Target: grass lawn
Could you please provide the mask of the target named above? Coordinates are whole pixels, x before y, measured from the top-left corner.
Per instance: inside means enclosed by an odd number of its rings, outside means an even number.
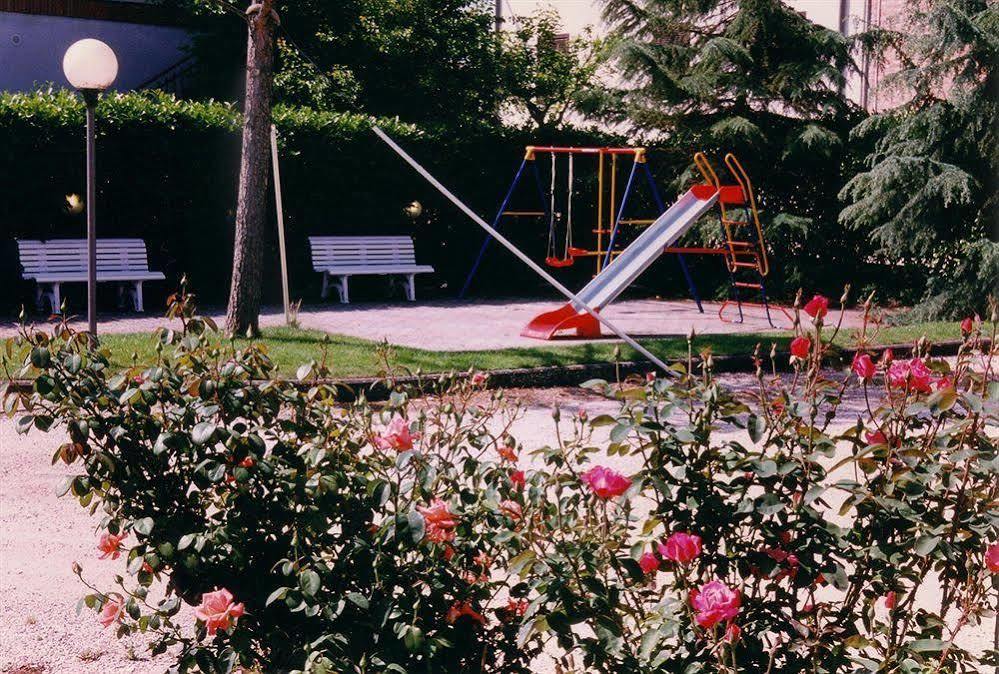
[[[478,351],[436,352],[398,346],[390,346],[390,360],[395,367],[430,372],[475,368],[483,370],[603,362],[612,360],[615,342],[603,342],[579,345],[540,345],[536,347]],[[262,341],[266,344],[269,354],[284,375],[292,375],[299,365],[321,356],[323,332],[290,328],[264,329]],[[336,377],[376,375],[382,368],[377,343],[353,337],[330,335],[328,362]],[[697,336],[694,349],[701,350],[709,347],[715,355],[749,354],[758,342],[763,342],[766,349],[773,340],[785,348],[790,337],[784,331],[736,335],[724,334]],[[937,322],[887,328],[877,335],[878,344],[911,343],[923,336],[932,341],[952,340],[960,337],[958,322]],[[154,355],[154,340],[150,334],[103,334],[101,342],[111,350],[114,363],[120,366],[131,365],[133,353],[138,355],[140,362],[148,362]],[[682,338],[641,339],[644,346],[664,359],[686,356],[686,340]],[[853,343],[852,331],[843,331],[837,338],[836,343],[847,346]],[[622,345],[622,359],[635,358],[631,348]],[[237,340],[237,345],[245,344],[247,340]]]

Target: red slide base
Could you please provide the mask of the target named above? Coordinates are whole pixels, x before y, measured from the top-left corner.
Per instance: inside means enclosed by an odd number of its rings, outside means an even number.
[[[553,339],[558,331],[575,330],[576,336],[583,338],[597,338],[601,335],[599,322],[588,313],[580,313],[570,304],[566,304],[557,310],[543,313],[535,317],[521,332],[521,336],[538,339],[547,340]]]

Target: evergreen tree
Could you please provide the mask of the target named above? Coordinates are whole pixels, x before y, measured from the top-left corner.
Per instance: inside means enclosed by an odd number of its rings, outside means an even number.
[[[886,88],[907,100],[890,110],[872,116],[853,130],[855,140],[874,142],[867,169],[854,177],[841,192],[848,204],[840,216],[845,224],[869,235],[876,254],[892,265],[915,267],[921,271],[915,318],[954,316],[985,308],[987,294],[999,288],[999,245],[997,241],[997,181],[999,162],[996,65],[999,61],[999,12],[990,0],[921,0],[907,3],[903,20],[891,27],[868,30],[860,39],[878,63],[900,63],[899,71],[885,80]]]
[[[843,183],[845,144],[849,129],[861,113],[843,96],[844,73],[851,64],[849,45],[844,36],[813,23],[778,0],[605,0],[605,15],[617,39],[616,62],[623,80],[614,98],[605,102],[604,112],[650,142],[667,144],[688,162],[695,151],[702,150],[719,159],[725,152],[734,152],[747,168],[757,189],[776,266],[769,283],[792,293],[797,287],[832,292],[845,281],[844,271],[854,268],[856,236],[837,224],[837,193]]]

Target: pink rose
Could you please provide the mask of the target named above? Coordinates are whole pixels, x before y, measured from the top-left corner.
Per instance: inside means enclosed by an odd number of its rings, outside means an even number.
[[[995,543],[988,548],[985,554],[986,565],[990,572],[995,573],[999,573],[999,543]]]
[[[736,623],[730,623],[723,638],[727,643],[733,644],[738,642],[741,636],[741,629]]]
[[[463,616],[467,616],[474,621],[484,625],[486,622],[484,616],[474,610],[468,602],[455,602],[449,609],[446,616],[446,620],[449,624],[453,624]]]
[[[117,535],[107,532],[101,535],[97,548],[102,553],[98,559],[106,559],[109,557],[113,560],[117,559],[121,556],[122,543],[123,539],[127,537],[127,532]]]
[[[887,349],[882,355],[880,362],[881,366],[888,367],[894,360],[894,355],[892,349]]]
[[[234,603],[232,594],[226,589],[222,588],[212,592],[203,593],[201,603],[195,610],[195,615],[198,621],[205,622],[208,636],[214,636],[218,629],[226,630],[244,614],[244,605],[240,603]]]
[[[124,613],[124,605],[121,597],[115,596],[109,596],[104,604],[99,617],[99,621],[105,629],[112,624],[120,621]]]
[[[521,470],[517,470],[515,471],[511,471],[509,478],[513,486],[519,489],[523,489],[526,484],[525,473]]]
[[[649,574],[653,573],[659,568],[660,562],[657,556],[652,552],[645,552],[639,560],[639,565],[644,574]]]
[[[501,512],[515,521],[521,520],[523,516],[521,505],[515,501],[507,499],[501,502],[500,505]]]
[[[926,393],[930,392],[935,379],[932,372],[921,358],[916,357],[911,359],[892,362],[888,369],[887,377],[890,385],[897,388],[906,389],[910,388],[915,391]]]
[[[411,433],[408,419],[398,415],[392,419],[384,433],[377,435],[373,438],[372,443],[377,449],[392,449],[400,451],[410,450],[414,447],[414,442],[419,436]]]
[[[811,342],[809,338],[802,336],[794,338],[790,344],[790,353],[796,358],[804,360],[809,356],[811,349]]]
[[[974,324],[972,317],[967,317],[960,322],[960,328],[962,335],[966,337],[972,333]]]
[[[868,445],[889,444],[886,435],[880,430],[877,431],[865,433],[865,439]]]
[[[529,604],[525,599],[514,599],[512,598],[507,601],[506,612],[513,616],[522,616],[526,614]]]
[[[611,469],[601,466],[595,466],[581,476],[582,481],[588,485],[596,496],[602,499],[614,498],[624,493],[632,484],[631,480]]]
[[[508,444],[504,444],[498,448],[497,452],[502,460],[508,461],[515,464],[518,460],[518,455],[514,446]]]
[[[863,354],[857,353],[854,358],[852,365],[852,371],[862,380],[869,380],[873,378],[876,372],[876,367],[871,358],[868,354]]]
[[[803,307],[803,311],[814,319],[820,319],[828,314],[829,300],[825,297],[820,295],[816,295]]]
[[[723,621],[730,621],[735,618],[739,611],[741,600],[739,591],[731,589],[717,579],[702,585],[700,589],[693,590],[690,597],[691,604],[696,613],[696,621],[701,627],[710,628]]]
[[[889,591],[885,596],[884,594],[883,600],[885,607],[890,610],[896,607],[896,595],[895,591]]]
[[[471,381],[472,385],[478,387],[484,386],[487,380],[487,374],[482,372],[477,372],[471,376]]]
[[[455,535],[453,530],[457,525],[457,521],[453,513],[449,511],[448,504],[437,497],[432,503],[430,507],[418,507],[417,509],[424,517],[426,528],[426,538],[434,543],[441,543],[453,540]]]
[[[658,548],[659,552],[664,558],[680,564],[684,564],[688,563],[700,555],[702,551],[701,538],[696,535],[692,535],[682,532],[676,532],[669,537],[664,544],[662,543],[658,544]]]
[[[646,381],[647,383],[651,383],[655,381],[657,376],[656,372],[652,371],[646,373]]]

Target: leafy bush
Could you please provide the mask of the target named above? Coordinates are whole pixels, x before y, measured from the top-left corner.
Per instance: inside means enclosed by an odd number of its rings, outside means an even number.
[[[997,445],[988,430],[999,422],[992,343],[982,340],[982,325],[969,321],[956,363],[929,359],[923,343],[910,355],[858,355],[849,377],[832,376],[820,366],[829,348],[828,301],[818,296],[800,308],[789,380],[759,364],[755,389],[738,395],[714,380],[710,354],[695,355],[637,386],[588,385],[621,402],[620,412],[591,419],[555,413],[556,443],[532,450],[532,466],[517,467],[522,448],[508,433],[519,412],[500,391],[484,392],[485,374],[428,381],[433,393],[418,403],[397,385],[386,405],[339,404],[321,361],[303,365],[296,382],[277,380],[262,346],[233,351],[181,293],[170,305],[184,329],[159,331],[157,360],[114,373],[103,351],[62,324],[49,333],[29,330],[6,348],[20,375],[35,378],[31,394],[5,391],[4,405],[23,431],[64,425],[70,436],[52,458],[82,468],[62,488],[98,517],[100,564],[124,557],[117,588],[92,588],[82,602],[120,633],[146,632],[154,652],[174,647],[179,669],[335,672],[530,672],[539,658],[556,658],[563,670],[607,672],[971,672],[980,660],[954,642],[959,633],[988,612],[988,573],[999,571]],[[868,402],[862,413],[842,411],[845,390],[859,383]],[[939,605],[924,599],[931,582],[940,585]],[[615,461],[639,465],[629,476],[614,469]],[[180,612],[183,603],[198,607],[193,617]]]

